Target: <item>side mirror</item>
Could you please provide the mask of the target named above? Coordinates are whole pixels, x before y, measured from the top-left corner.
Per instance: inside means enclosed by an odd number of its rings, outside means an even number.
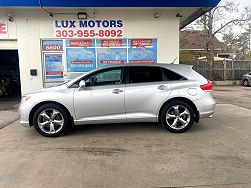
[[[80,88],[82,88],[86,87],[86,82],[83,80],[82,79],[79,83]]]

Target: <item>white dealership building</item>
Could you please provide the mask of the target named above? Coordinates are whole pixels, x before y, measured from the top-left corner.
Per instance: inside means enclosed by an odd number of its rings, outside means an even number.
[[[88,0],[84,1],[68,0],[55,1],[45,0],[28,0],[24,1],[12,0],[0,1],[0,78],[2,83],[15,82],[14,87],[18,91],[20,86],[22,94],[44,87],[48,87],[99,67],[105,66],[109,64],[140,63],[179,63],[179,30],[218,4],[219,0],[148,0],[150,1],[138,0],[119,1],[111,0],[104,1],[98,0]]]

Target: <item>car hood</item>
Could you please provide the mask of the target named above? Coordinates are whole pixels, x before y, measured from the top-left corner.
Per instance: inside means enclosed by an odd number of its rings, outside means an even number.
[[[25,95],[29,95],[43,92],[55,91],[63,89],[65,89],[69,86],[65,83],[61,85],[48,88],[44,88],[30,92],[25,94]]]

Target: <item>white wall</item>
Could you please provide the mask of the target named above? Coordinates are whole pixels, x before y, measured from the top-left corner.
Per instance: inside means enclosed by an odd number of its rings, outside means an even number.
[[[53,38],[53,19],[76,19],[76,13],[84,10],[77,9],[56,9],[52,11],[55,12],[65,13],[67,12],[72,14],[57,14],[52,18],[40,9],[22,9],[20,8],[16,9],[0,9],[0,20],[5,19],[8,13],[14,13],[15,15],[14,22],[8,22],[9,39],[17,39],[17,44],[19,53],[19,57],[21,81],[22,94],[43,87],[42,66],[41,58],[40,39]],[[143,9],[101,9],[97,9],[95,19],[123,19],[125,26],[124,25],[125,38],[158,38],[158,63],[171,63],[176,58],[175,64],[179,62],[179,19],[175,17],[177,12],[174,8],[170,10],[166,9],[157,10]],[[38,69],[38,76],[30,76],[29,69]],[[160,17],[157,19],[152,16],[156,12],[160,13]],[[91,15],[93,11],[88,10]],[[4,42],[0,40],[0,44]]]

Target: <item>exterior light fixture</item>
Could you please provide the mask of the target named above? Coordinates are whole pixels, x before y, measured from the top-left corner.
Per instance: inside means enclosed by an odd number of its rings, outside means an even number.
[[[154,18],[159,18],[160,16],[160,14],[158,13],[154,13]]]
[[[10,14],[8,14],[8,20],[11,22],[15,21],[14,20],[14,14],[12,13]]]
[[[79,12],[81,13],[78,13],[78,19],[87,19],[88,16],[87,13],[83,12]]]
[[[176,17],[179,18],[183,17],[184,16],[178,13],[177,15],[176,13]]]

